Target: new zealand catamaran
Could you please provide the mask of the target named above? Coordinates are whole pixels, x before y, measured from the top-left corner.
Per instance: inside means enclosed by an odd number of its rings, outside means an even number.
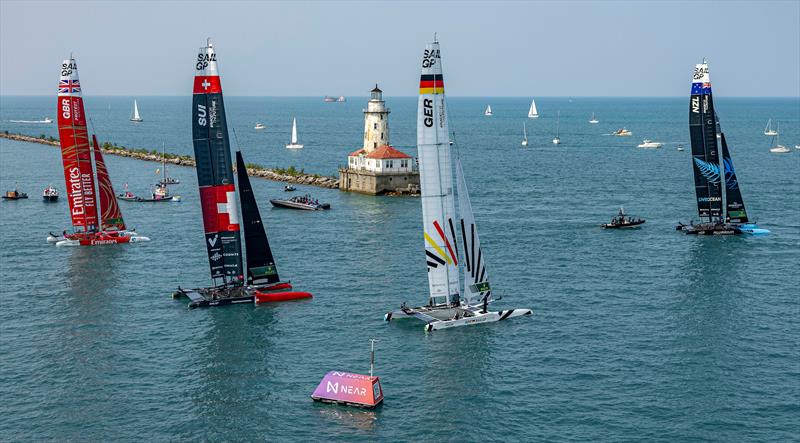
[[[488,310],[488,304],[493,300],[485,264],[485,257],[482,252],[460,160],[455,157],[460,215],[460,219],[456,219],[454,201],[447,110],[445,100],[439,43],[435,41],[426,46],[422,60],[417,129],[425,250],[429,284],[429,297],[427,306],[412,308],[402,305],[400,309],[386,314],[385,320],[414,317],[425,322],[425,330],[429,331],[459,326],[498,321],[531,314],[531,309],[512,309],[493,312]],[[455,223],[460,225],[463,254],[460,258]],[[463,267],[464,273],[462,294],[459,282],[459,271]]]
[[[712,92],[707,61],[703,59],[703,63],[696,65],[693,76],[689,110],[689,123],[693,168],[698,210],[701,222],[695,225],[692,221],[688,225],[681,223],[675,228],[690,234],[709,235],[768,234],[768,230],[759,228],[755,223],[751,223],[746,212],[735,171],[725,137],[721,131],[718,145],[717,130],[719,124],[713,105]],[[720,171],[724,171],[724,187],[721,183],[721,175]]]
[[[58,93],[57,109],[59,136],[67,190],[67,198],[74,232],[68,233],[65,229],[61,236],[51,233],[46,240],[59,246],[85,246],[149,241],[149,238],[126,229],[96,137],[92,134],[93,150],[91,150],[76,61],[72,57],[62,62]],[[100,189],[98,206],[96,187]],[[97,187],[95,183],[95,167],[97,172]]]
[[[243,303],[279,301],[312,297],[308,292],[286,292],[292,288],[291,283],[280,281],[241,153],[237,151],[237,174],[240,188],[237,202],[222,92],[215,51],[209,40],[206,46],[201,48],[197,56],[193,92],[192,117],[194,148],[205,235],[205,240],[214,287],[187,289],[178,288],[173,294],[175,298],[185,296],[190,299],[189,308],[227,305]],[[239,222],[239,205],[241,201],[246,251],[247,278],[243,274],[242,249]]]

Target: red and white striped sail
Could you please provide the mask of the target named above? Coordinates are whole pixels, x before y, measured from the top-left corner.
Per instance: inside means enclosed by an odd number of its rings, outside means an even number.
[[[57,109],[59,134],[66,185],[66,192],[73,228],[78,231],[97,230],[98,222],[97,196],[95,190],[94,176],[85,113],[81,93],[81,89],[76,62],[73,57],[62,62],[58,91]]]
[[[95,135],[93,134],[92,139],[94,150],[94,157],[99,191],[101,214],[101,227],[104,231],[108,229],[125,230],[126,228],[108,172],[104,162],[101,150]]]

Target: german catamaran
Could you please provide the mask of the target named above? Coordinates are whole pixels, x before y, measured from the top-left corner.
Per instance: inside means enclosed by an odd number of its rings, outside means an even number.
[[[65,229],[61,236],[50,233],[46,240],[59,246],[86,246],[149,241],[149,238],[126,229],[96,137],[92,135],[94,157],[92,154],[76,61],[71,57],[62,62],[57,101],[58,127],[62,158],[65,176],[67,195],[73,231],[69,234]],[[98,205],[96,188],[100,188]],[[96,167],[97,187],[95,183],[95,171],[92,164]]]
[[[213,287],[194,289],[178,289],[172,296],[176,298],[185,296],[190,299],[189,308],[216,306],[264,301],[276,301],[312,297],[308,292],[284,292],[292,288],[291,283],[280,281],[241,154],[237,151],[237,171],[240,188],[238,202],[235,188],[225,111],[215,51],[210,41],[200,49],[196,61],[193,94],[192,118],[194,147],[205,237]],[[239,222],[239,202],[241,202],[247,257],[247,278],[243,276],[242,250]]]
[[[690,234],[707,235],[768,234],[768,230],[759,228],[755,223],[751,223],[746,212],[735,171],[724,133],[720,132],[719,145],[716,134],[718,125],[713,104],[712,92],[707,61],[703,60],[703,63],[696,65],[693,76],[689,106],[689,124],[695,185],[698,211],[701,221],[698,225],[691,222],[687,225],[681,223],[675,228]],[[724,179],[720,176],[724,170]]]
[[[399,310],[387,313],[384,320],[415,317],[425,322],[425,330],[430,331],[460,326],[504,320],[509,318],[532,314],[531,309],[513,309],[489,312],[488,305],[493,300],[485,263],[485,256],[481,248],[460,159],[455,157],[460,215],[460,219],[456,219],[453,190],[447,111],[444,92],[439,43],[435,41],[427,45],[423,54],[418,107],[417,137],[424,229],[423,233],[429,284],[428,305],[414,308],[407,307],[404,303]],[[460,229],[462,244],[460,257],[456,228],[456,223]],[[459,270],[463,270],[463,293],[459,281]]]

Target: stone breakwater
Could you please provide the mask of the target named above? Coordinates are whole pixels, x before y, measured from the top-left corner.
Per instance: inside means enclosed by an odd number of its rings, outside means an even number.
[[[315,186],[332,189],[338,188],[338,179],[333,177],[327,177],[314,174],[308,174],[296,171],[292,168],[285,170],[275,170],[262,167],[258,165],[248,164],[247,171],[249,176],[262,178],[270,180]],[[103,143],[101,151],[105,154],[161,163],[166,157],[166,162],[176,166],[195,167],[195,160],[190,156],[178,156],[174,154],[167,153],[162,157],[161,153],[143,150],[136,150]],[[59,147],[59,140],[52,138],[45,138],[5,132],[0,132],[0,137],[12,140],[42,144]]]

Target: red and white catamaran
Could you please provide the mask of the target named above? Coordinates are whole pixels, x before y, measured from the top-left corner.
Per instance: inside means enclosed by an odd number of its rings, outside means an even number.
[[[186,296],[190,299],[189,308],[206,307],[245,303],[258,303],[310,298],[310,292],[294,292],[290,283],[280,281],[241,152],[236,153],[239,194],[237,198],[221,84],[214,48],[209,41],[205,47],[200,48],[196,61],[193,94],[192,117],[194,148],[205,235],[205,240],[214,287],[187,289],[178,288],[173,294],[174,298]],[[240,202],[246,249],[246,279],[243,270],[239,210]]]
[[[61,149],[71,221],[73,226],[73,232],[63,231],[61,236],[51,233],[46,240],[59,246],[86,246],[149,241],[149,238],[126,229],[96,137],[92,134],[93,150],[90,144],[76,61],[72,57],[63,61],[58,89],[57,114]],[[97,172],[97,187],[95,183],[95,167]],[[99,202],[97,190],[99,188]]]

